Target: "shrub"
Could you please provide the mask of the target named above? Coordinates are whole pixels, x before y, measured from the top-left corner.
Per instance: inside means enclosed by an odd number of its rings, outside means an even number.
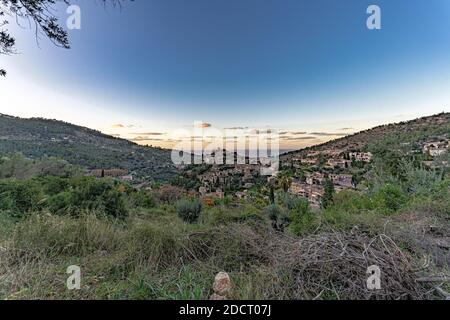
[[[156,201],[154,197],[150,194],[142,191],[138,191],[136,192],[132,192],[130,195],[131,201],[132,199],[132,203],[135,207],[139,207],[148,209],[156,207]]]
[[[184,199],[179,201],[178,201],[176,205],[176,209],[179,217],[188,223],[193,223],[197,222],[200,216],[202,209],[202,203],[198,200],[190,200]]]
[[[264,212],[268,217],[271,221],[278,221],[278,219],[282,214],[282,210],[278,205],[272,204],[271,204],[264,209]]]
[[[49,211],[55,214],[62,215],[64,214],[66,210],[68,210],[72,202],[72,193],[70,192],[62,192],[58,194],[47,199],[46,204],[47,202],[47,207]]]
[[[116,218],[122,218],[128,216],[128,211],[125,204],[124,193],[120,191],[113,181],[104,179],[100,180],[89,177],[80,177],[82,178],[70,179],[67,191],[62,192],[48,198],[46,202],[47,208],[53,213],[61,215],[66,214],[74,216],[78,216],[84,211],[93,211]]]
[[[366,194],[351,190],[345,190],[338,193],[334,196],[333,208],[343,211],[351,213],[358,214],[365,210],[371,210],[375,208],[373,202],[370,197]]]
[[[265,215],[267,215],[270,220],[271,220],[273,228],[278,231],[284,232],[285,227],[287,227],[290,223],[290,218],[285,212],[282,208],[274,204],[267,206],[264,210]]]
[[[306,205],[307,206],[309,206],[308,202],[306,199],[287,193],[281,193],[279,196],[278,203],[282,206],[288,210],[295,210],[300,207],[301,208],[302,208]]]
[[[162,185],[156,193],[158,199],[161,203],[168,204],[172,204],[179,200],[183,194],[184,190],[178,187],[170,185]]]
[[[386,184],[378,189],[373,196],[374,202],[375,200],[375,205],[379,208],[387,210],[387,214],[398,211],[406,202],[407,198],[400,186],[391,184]]]
[[[309,202],[305,199],[296,199],[295,206],[291,209],[289,217],[290,223],[290,229],[292,233],[298,236],[310,231],[313,225],[314,225],[315,217],[314,213],[310,209]]]
[[[405,190],[409,193],[418,193],[427,194],[439,184],[442,180],[442,174],[439,172],[423,169],[425,168],[415,168],[409,163],[402,165],[402,170],[404,173],[405,180],[404,184]]]
[[[39,160],[34,160],[26,158],[20,154],[16,154],[9,157],[4,157],[0,159],[0,179],[11,178],[23,180],[41,176],[47,176],[70,177],[81,173],[80,169],[63,160],[45,157]]]
[[[51,196],[56,195],[66,190],[69,186],[69,180],[67,179],[54,176],[47,176],[43,177],[40,177],[35,180],[42,186],[43,192],[47,195]]]
[[[33,181],[22,181],[6,180],[0,182],[0,209],[9,212],[9,214],[15,217],[22,217],[31,212],[41,210],[42,206],[42,200],[44,196],[38,185]]]
[[[121,192],[117,190],[113,189],[103,195],[103,200],[104,211],[107,216],[118,218],[123,218],[127,216],[128,212]]]

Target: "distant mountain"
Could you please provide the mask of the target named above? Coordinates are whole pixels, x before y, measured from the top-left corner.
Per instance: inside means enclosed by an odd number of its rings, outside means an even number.
[[[149,180],[167,181],[177,175],[177,169],[172,165],[170,150],[141,146],[127,140],[121,139],[106,135],[98,131],[60,121],[38,118],[24,119],[0,114],[0,155],[20,153],[27,157],[36,159],[46,157],[57,157],[88,170],[101,169],[122,169],[133,175],[138,181]]]
[[[27,157],[35,159],[46,157],[57,157],[88,170],[103,169],[107,170],[116,169],[126,170],[130,174],[138,181],[148,180],[167,181],[177,176],[178,170],[172,163],[170,150],[141,146],[130,141],[103,134],[98,131],[60,121],[38,118],[26,119],[0,114],[0,156],[20,153]],[[422,118],[406,122],[380,126],[323,144],[296,151],[289,152],[281,156],[281,161],[288,161],[291,157],[305,155],[311,151],[322,151],[332,149],[346,151],[373,151],[380,148],[385,149],[398,149],[402,147],[413,148],[415,144],[420,144],[424,142],[450,138],[450,113],[442,113],[437,115]]]
[[[442,113],[436,115],[420,118],[414,120],[392,124],[380,126],[351,135],[322,144],[284,154],[281,158],[284,159],[294,156],[298,156],[313,151],[321,151],[333,149],[347,151],[372,151],[377,148],[381,147],[384,149],[397,149],[405,146],[432,140],[438,140],[444,137],[450,139],[450,113]]]

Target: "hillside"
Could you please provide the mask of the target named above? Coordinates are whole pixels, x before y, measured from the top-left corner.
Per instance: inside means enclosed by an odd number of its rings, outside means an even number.
[[[287,153],[282,158],[286,159],[293,155],[301,155],[313,151],[322,151],[332,149],[339,149],[345,151],[372,151],[378,143],[384,143],[387,148],[388,146],[398,148],[402,145],[418,143],[442,136],[450,135],[450,113],[442,113],[436,115],[415,119],[415,120],[380,126],[322,144],[300,150]]]
[[[38,118],[24,119],[0,114],[0,155],[20,153],[27,157],[35,159],[46,157],[57,157],[88,170],[99,169],[124,169],[138,181],[146,179],[155,180],[169,180],[176,174],[176,170],[171,161],[169,150],[140,146],[130,141],[109,136],[94,130],[59,121]]]

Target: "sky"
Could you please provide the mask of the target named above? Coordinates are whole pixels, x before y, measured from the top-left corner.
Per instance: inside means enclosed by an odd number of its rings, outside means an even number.
[[[0,67],[7,69],[8,77],[0,79],[0,113],[24,117],[43,117],[61,120],[93,128],[143,144],[172,147],[171,133],[178,129],[192,130],[195,122],[202,122],[204,128],[268,128],[283,132],[281,149],[294,149],[322,142],[378,125],[406,120],[450,110],[450,0],[343,0],[244,0],[138,0],[124,3],[123,8],[104,7],[100,1],[80,0],[74,2],[81,7],[81,30],[69,30],[71,50],[56,47],[43,37],[36,41],[33,27],[24,21],[12,22],[7,28],[17,39],[17,54],[0,57]],[[369,30],[366,25],[368,5],[377,4],[381,10],[381,30]],[[64,25],[67,18],[65,5],[59,4],[55,10]]]

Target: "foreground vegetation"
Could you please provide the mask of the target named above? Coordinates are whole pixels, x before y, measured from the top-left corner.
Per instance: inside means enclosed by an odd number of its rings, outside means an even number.
[[[258,194],[247,200],[216,199],[204,204],[193,195],[173,186],[161,186],[148,191],[139,191],[122,182],[81,176],[79,171],[56,160],[34,161],[4,159],[0,163],[0,248],[0,299],[208,299],[212,292],[212,283],[216,272],[225,271],[231,275],[234,286],[231,299],[410,299],[441,298],[435,290],[436,286],[449,291],[445,284],[416,281],[421,278],[449,274],[448,238],[450,234],[450,183],[445,170],[428,170],[408,164],[401,164],[401,175],[378,174],[375,167],[365,192],[348,191],[335,194],[331,203],[323,210],[313,209],[303,200],[276,190],[274,203]],[[78,265],[82,271],[82,290],[69,291],[66,287],[67,266]],[[367,289],[367,267],[378,265],[382,273],[382,289],[374,292]]]

